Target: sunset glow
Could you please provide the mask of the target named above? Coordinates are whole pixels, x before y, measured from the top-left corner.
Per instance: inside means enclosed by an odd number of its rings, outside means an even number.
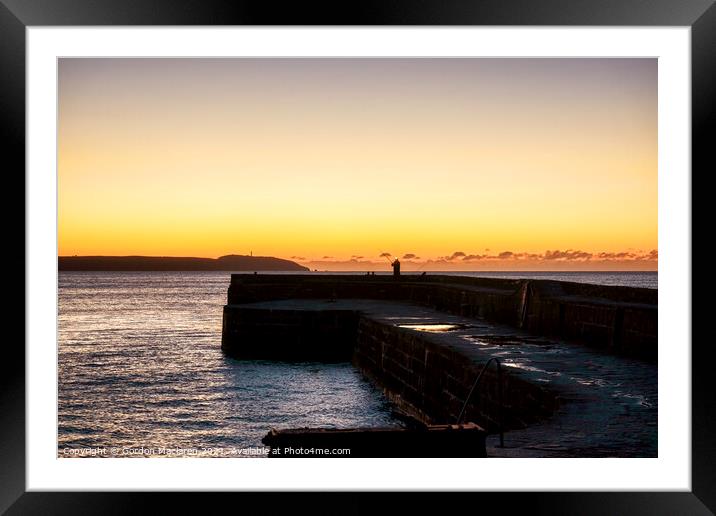
[[[229,253],[284,257],[318,269],[368,270],[388,266],[382,252],[402,259],[406,270],[657,270],[657,59],[61,59],[59,63],[59,211],[58,215],[59,255],[130,255],[215,257]]]

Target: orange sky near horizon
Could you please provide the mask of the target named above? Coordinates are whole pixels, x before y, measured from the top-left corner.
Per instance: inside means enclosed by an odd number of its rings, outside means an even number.
[[[531,267],[573,268],[599,262],[598,253],[609,253],[612,268],[618,253],[629,253],[623,269],[656,270],[657,229],[657,63],[655,59],[59,59],[58,210],[59,255],[217,256],[238,253],[301,259],[302,263],[347,262],[360,256],[379,263],[382,251],[401,257],[409,252],[433,263],[458,251],[470,255],[524,254]],[[445,261],[468,269],[489,266],[505,269],[506,260],[486,258],[465,261],[461,258]],[[577,250],[593,256],[586,258],[545,259],[546,250]]]

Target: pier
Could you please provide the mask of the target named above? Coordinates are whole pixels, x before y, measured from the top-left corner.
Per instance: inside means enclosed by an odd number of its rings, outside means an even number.
[[[655,457],[657,452],[657,290],[611,287],[541,280],[510,280],[448,276],[250,275],[233,274],[223,317],[222,348],[226,354],[241,359],[349,361],[386,394],[396,409],[426,428],[443,428],[419,435],[454,443],[457,430],[444,431],[459,422],[472,425],[469,432],[487,434],[485,451],[487,456],[548,457]],[[320,432],[298,429],[273,432],[267,442],[341,441],[341,436],[357,443],[408,439],[395,432],[363,434],[359,432]],[[499,432],[504,431],[504,446],[499,446]]]

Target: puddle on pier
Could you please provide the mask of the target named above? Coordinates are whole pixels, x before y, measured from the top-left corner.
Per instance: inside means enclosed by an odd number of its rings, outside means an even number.
[[[418,331],[438,333],[454,331],[469,328],[469,325],[461,324],[428,323],[421,324],[401,324],[397,327],[411,329]]]

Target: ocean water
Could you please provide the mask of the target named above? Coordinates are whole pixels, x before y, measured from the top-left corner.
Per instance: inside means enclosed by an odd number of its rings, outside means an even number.
[[[217,456],[228,457],[261,455],[261,439],[271,428],[320,427],[399,426],[385,397],[349,364],[285,363],[234,360],[223,355],[220,348],[222,308],[231,276],[228,272],[63,272],[59,273],[58,342],[58,457],[96,456]],[[604,284],[657,288],[657,273],[459,273],[472,276],[543,278]]]
[[[613,286],[621,286],[658,289],[658,272],[653,272],[638,272],[460,272],[456,273],[452,272],[436,273],[441,274],[480,277],[486,277],[516,279],[544,279]]]
[[[115,456],[213,456],[234,457],[255,456],[261,452],[261,439],[270,428],[321,427],[398,426],[386,398],[349,364],[285,363],[235,360],[224,356],[220,348],[222,311],[231,274],[220,272],[61,272],[59,276],[58,409],[58,457]]]

